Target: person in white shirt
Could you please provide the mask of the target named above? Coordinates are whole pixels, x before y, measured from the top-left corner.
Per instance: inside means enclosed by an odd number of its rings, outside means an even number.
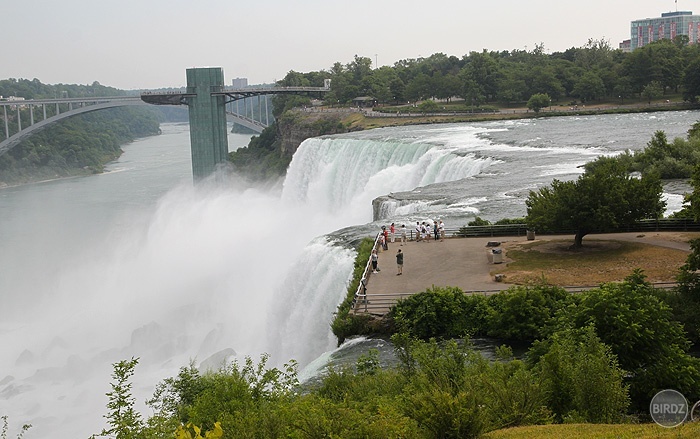
[[[378,256],[377,252],[374,248],[371,253],[371,262],[373,270],[372,273],[376,274],[379,272],[378,263]]]
[[[407,233],[407,232],[405,224],[402,224],[402,225],[400,229],[401,244],[402,246],[406,243]]]
[[[445,236],[445,228],[442,220],[439,220],[438,229],[438,231],[440,235],[440,240],[443,241]]]

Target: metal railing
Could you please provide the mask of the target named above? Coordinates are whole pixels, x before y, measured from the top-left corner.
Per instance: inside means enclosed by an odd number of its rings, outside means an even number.
[[[366,308],[368,302],[366,290],[368,278],[370,273],[371,261],[372,263],[371,252],[369,257],[364,269],[361,279],[359,283],[352,302],[351,306],[353,310],[353,314],[355,314],[357,310],[357,306],[360,301],[364,302]],[[376,250],[379,242],[380,234],[379,232],[375,237],[375,238],[372,250]]]
[[[664,219],[640,220],[633,224],[614,228],[604,228],[593,230],[589,234],[604,233],[648,232],[673,231],[700,231],[700,223],[690,219],[681,219],[668,218]],[[448,229],[449,236],[469,237],[488,236],[525,236],[530,229],[526,224],[510,224],[506,225],[464,226],[457,229]],[[574,234],[577,232],[572,229],[556,229],[558,230],[536,231],[541,235],[570,234]]]
[[[353,305],[354,314],[361,313],[378,316],[382,316],[386,314],[395,306],[398,301],[409,297],[420,292],[414,293],[386,294],[371,294],[371,301],[366,299],[365,295]],[[561,288],[572,294],[582,293],[600,287],[600,285],[587,285],[585,286],[566,286]],[[479,295],[488,296],[500,293],[506,290],[480,290],[478,291],[465,291],[464,295]],[[652,284],[654,288],[664,290],[671,290],[677,287],[678,284],[674,282],[660,282]]]

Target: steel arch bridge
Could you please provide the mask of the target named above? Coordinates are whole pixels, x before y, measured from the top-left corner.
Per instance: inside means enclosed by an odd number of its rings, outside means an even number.
[[[137,96],[102,97],[24,100],[4,100],[0,101],[4,123],[4,139],[0,144],[0,156],[8,151],[33,134],[60,120],[84,113],[122,106],[152,105],[187,105],[189,111],[193,174],[195,180],[203,178],[212,173],[218,165],[227,161],[228,149],[226,120],[231,120],[260,134],[269,123],[233,111],[231,104],[251,97],[278,94],[315,95],[320,96],[324,93],[330,91],[330,80],[326,80],[323,87],[260,87],[228,88],[224,86],[223,69],[218,68],[187,68],[187,90],[183,92],[147,92]],[[17,132],[10,136],[8,113],[16,112]],[[21,118],[22,110],[29,108],[29,124],[23,128]],[[46,111],[48,106],[55,106],[55,114],[48,116]],[[37,108],[42,117],[40,121],[34,121]]]
[[[3,118],[4,140],[0,143],[0,155],[4,154],[27,138],[50,125],[67,118],[84,113],[118,107],[129,106],[145,106],[150,104],[140,96],[124,97],[71,98],[59,99],[47,99],[0,101],[0,105]],[[268,126],[268,123],[244,115],[227,108],[226,115],[229,120],[246,127],[258,133]],[[10,136],[10,132],[8,114],[15,113],[19,131]],[[29,108],[30,118],[28,125],[23,125],[20,110]],[[47,107],[55,108],[54,115],[47,116]]]

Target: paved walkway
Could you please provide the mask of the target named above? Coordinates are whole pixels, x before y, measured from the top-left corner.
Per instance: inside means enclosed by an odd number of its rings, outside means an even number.
[[[398,242],[389,244],[389,250],[380,252],[378,265],[380,269],[379,274],[370,274],[367,280],[367,304],[362,300],[355,306],[358,312],[366,311],[375,314],[384,314],[400,298],[406,297],[434,286],[440,287],[449,286],[459,287],[466,292],[477,292],[488,293],[506,289],[511,285],[496,281],[489,271],[499,266],[488,261],[491,248],[486,246],[489,241],[510,242],[526,241],[526,237],[489,237],[447,238],[443,241],[416,242],[411,240],[402,246]],[[587,235],[583,241],[595,239],[606,239],[631,241],[690,251],[689,244],[678,238],[680,232],[657,232],[645,234],[633,233],[605,234]],[[403,275],[397,276],[396,253],[399,248],[404,254]],[[536,240],[549,240],[570,239],[573,244],[573,235],[548,235],[539,237]]]

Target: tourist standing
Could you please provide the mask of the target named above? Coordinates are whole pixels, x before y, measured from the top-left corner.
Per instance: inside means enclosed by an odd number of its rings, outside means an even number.
[[[445,236],[445,227],[442,220],[439,220],[439,223],[438,228],[440,236],[440,240],[443,241]]]
[[[438,223],[436,219],[433,223],[433,228],[434,240],[437,241],[439,237]]]
[[[403,255],[404,255],[401,249],[399,249],[396,255],[397,266],[398,270],[397,275],[402,275],[403,262],[404,258]]]
[[[395,242],[395,224],[393,223],[391,223],[390,228],[390,242],[393,243]]]
[[[416,231],[416,241],[419,242],[421,241],[421,228],[420,221],[419,223],[417,220],[415,229]]]
[[[371,255],[371,262],[373,270],[372,273],[376,274],[380,271],[378,267],[378,257],[377,250],[373,248]]]
[[[405,224],[402,224],[400,231],[401,241],[401,245],[403,246],[406,242],[407,236],[407,232]]]

